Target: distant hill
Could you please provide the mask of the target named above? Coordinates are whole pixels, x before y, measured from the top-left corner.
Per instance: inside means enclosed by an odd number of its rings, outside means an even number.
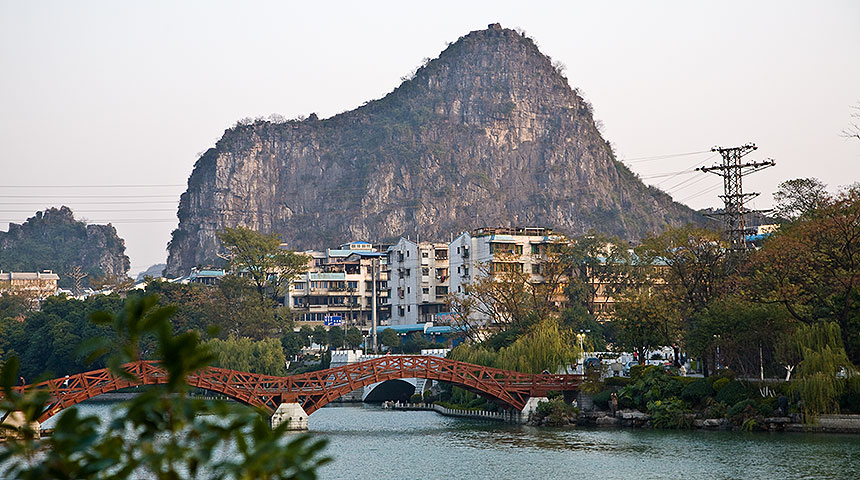
[[[265,232],[277,232],[292,248],[321,248],[356,239],[387,242],[403,235],[442,240],[462,231],[483,226],[547,226],[573,235],[595,229],[632,241],[670,226],[703,221],[702,217],[657,189],[646,186],[617,159],[596,126],[589,103],[570,86],[560,70],[528,37],[495,24],[461,37],[391,93],[354,110],[321,121],[315,114],[304,120],[282,122],[250,121],[227,130],[221,139],[197,161],[179,205],[179,224],[169,244],[168,274],[186,273],[193,266],[218,262],[216,233],[225,227],[246,226]]]
[[[166,267],[166,264],[156,264],[149,267],[144,271],[139,273],[136,278],[134,282],[138,282],[142,280],[147,276],[150,276],[156,278],[161,277],[163,271]]]
[[[129,258],[125,254],[125,244],[112,225],[90,225],[74,219],[72,211],[66,205],[60,208],[51,208],[38,212],[22,224],[10,224],[8,232],[0,232],[0,269],[7,271],[31,271],[52,270],[59,275],[59,285],[64,288],[71,288],[72,280],[65,275],[78,265],[87,275],[82,284],[87,285],[89,279],[100,277],[125,277],[130,266]]]

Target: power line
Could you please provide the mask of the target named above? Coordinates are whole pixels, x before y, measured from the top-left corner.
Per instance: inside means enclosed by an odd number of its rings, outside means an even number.
[[[140,212],[175,212],[177,209],[130,209],[114,210],[92,209],[78,209],[73,212],[76,214],[80,214],[81,212],[110,213]],[[0,213],[36,213],[31,210],[6,210],[0,209]]]
[[[185,187],[185,184],[116,184],[114,185],[106,184],[100,185],[0,185],[0,188],[155,188],[178,187]]]
[[[73,201],[71,202],[59,202],[67,204],[66,206],[73,205],[115,205],[138,204],[174,204],[178,203],[178,199],[174,201],[108,201],[86,202]],[[42,202],[33,201],[29,202],[0,202],[0,205],[43,205],[46,203],[57,203],[55,202]]]
[[[685,153],[671,154],[651,156],[642,157],[638,157],[627,159],[621,160],[625,163],[641,163],[665,159],[696,155],[710,152],[707,150],[705,151],[689,152]]]
[[[146,195],[4,195],[0,194],[0,198],[63,198],[61,199],[70,198],[176,198],[176,195],[172,194]]]

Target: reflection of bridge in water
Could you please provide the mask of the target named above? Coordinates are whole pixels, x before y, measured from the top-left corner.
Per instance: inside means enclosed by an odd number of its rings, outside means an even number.
[[[386,355],[374,359],[318,371],[284,377],[256,374],[212,367],[197,372],[187,377],[187,383],[191,386],[219,393],[245,404],[262,408],[273,414],[272,420],[273,426],[285,421],[290,421],[291,428],[307,429],[307,416],[328,403],[348,393],[365,386],[389,380],[414,378],[448,382],[488,398],[504,409],[520,412],[528,406],[530,398],[543,397],[550,391],[577,391],[581,380],[581,375],[528,374],[485,367],[433,356],[411,355]],[[50,393],[50,400],[39,419],[40,423],[66,408],[102,394],[138,385],[154,385],[167,383],[167,372],[155,361],[139,361],[123,365],[124,369],[136,378],[137,382],[117,377],[105,369],[97,370],[55,379],[25,387],[47,389]]]

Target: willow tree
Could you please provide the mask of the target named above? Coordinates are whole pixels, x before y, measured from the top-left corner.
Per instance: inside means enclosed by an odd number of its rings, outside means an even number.
[[[510,345],[495,351],[480,345],[461,344],[449,353],[449,358],[460,361],[527,373],[540,373],[544,371],[554,372],[570,364],[575,363],[581,354],[574,335],[571,331],[563,328],[555,318],[547,318],[532,325]]]
[[[797,368],[797,375],[793,387],[802,401],[802,408],[805,416],[810,419],[822,414],[839,412],[838,400],[845,386],[839,377],[845,377],[857,374],[844,349],[840,327],[836,322],[818,322],[799,327],[791,337],[791,343],[801,361]]]

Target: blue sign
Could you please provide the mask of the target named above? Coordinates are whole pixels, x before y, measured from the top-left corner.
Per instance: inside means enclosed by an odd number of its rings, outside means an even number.
[[[324,325],[327,326],[338,326],[342,325],[342,316],[340,315],[326,315],[324,318]]]

